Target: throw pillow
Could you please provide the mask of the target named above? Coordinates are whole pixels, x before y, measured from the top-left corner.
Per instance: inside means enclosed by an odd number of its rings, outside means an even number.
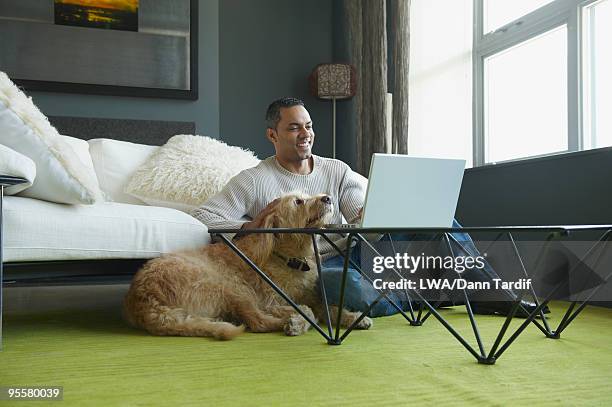
[[[238,147],[230,146],[218,140],[203,136],[185,135],[178,135],[173,137],[155,153],[138,169],[130,180],[124,191],[152,205],[169,207],[189,212],[198,207],[210,197],[220,191],[230,179],[244,169],[257,165],[259,161],[252,152]]]
[[[147,204],[141,200],[129,195],[123,191],[127,183],[133,174],[159,147],[128,142],[110,139],[102,139],[89,139],[89,149],[95,170],[101,189],[108,199],[115,202],[143,205]]]
[[[0,175],[4,175],[25,178],[29,182],[4,188],[4,195],[12,195],[26,189],[31,186],[36,176],[36,167],[33,161],[29,158],[1,144],[0,145]]]
[[[36,165],[38,174],[31,187],[23,191],[21,195],[33,198],[61,203],[74,204],[91,204],[103,198],[94,175],[82,164],[73,150],[60,136],[57,131],[49,122],[28,97],[15,86],[5,73],[0,71],[0,143],[32,159]]]
[[[65,135],[61,135],[62,139],[68,144],[69,144],[76,154],[78,158],[85,167],[91,172],[91,176],[97,180],[97,178],[91,155],[90,154],[88,141]]]

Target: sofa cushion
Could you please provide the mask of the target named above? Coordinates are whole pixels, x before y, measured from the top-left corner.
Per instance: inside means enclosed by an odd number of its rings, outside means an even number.
[[[109,139],[93,139],[88,141],[89,145],[89,151],[91,155],[101,189],[110,201],[143,205],[146,203],[122,191],[132,175],[159,147]]]
[[[25,178],[29,182],[22,184],[16,185],[4,188],[4,195],[13,195],[31,186],[36,176],[36,167],[34,162],[29,158],[1,144],[0,145],[0,175],[4,175],[9,176]]]
[[[73,150],[58,133],[48,120],[37,108],[28,97],[17,88],[4,72],[0,72],[0,143],[32,159],[36,165],[37,171],[37,176],[31,187],[20,193],[25,196],[61,203],[78,204],[91,204],[102,198],[95,174],[82,164]]]
[[[61,205],[39,200],[13,196],[5,198],[4,213],[4,261],[38,261],[51,260],[151,258],[167,252],[200,247],[208,243],[210,239],[206,226],[189,215],[172,209],[134,205],[110,202],[103,202],[92,205]]]
[[[125,191],[138,198],[152,205],[165,206],[189,212],[198,207],[211,196],[221,190],[230,179],[244,169],[257,165],[259,161],[251,152],[238,147],[230,146],[220,141],[205,136],[183,135],[178,135],[173,137],[147,160],[144,164],[139,167],[127,184]]]

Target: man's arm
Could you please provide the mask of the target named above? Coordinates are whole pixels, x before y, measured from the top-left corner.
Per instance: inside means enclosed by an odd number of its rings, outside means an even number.
[[[253,202],[255,193],[253,180],[247,173],[241,172],[230,180],[221,191],[209,199],[199,208],[193,211],[192,215],[210,228],[227,228],[238,229],[243,227],[248,221],[244,219],[249,213],[250,208]]]
[[[359,220],[363,208],[368,180],[364,177],[348,168],[347,169],[340,186],[339,197],[339,202],[340,210],[349,223],[354,223]]]

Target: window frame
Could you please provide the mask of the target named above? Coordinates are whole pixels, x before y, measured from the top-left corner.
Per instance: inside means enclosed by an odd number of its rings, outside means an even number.
[[[582,11],[584,7],[599,0],[555,0],[489,33],[483,33],[484,23],[484,0],[473,0],[473,51],[472,55],[473,73],[473,167],[494,164],[485,162],[484,104],[484,62],[486,58],[552,30],[563,25],[567,25],[567,91],[568,149],[548,154],[514,158],[508,162],[583,150],[584,146],[583,131],[583,75],[582,48],[583,44],[582,25],[583,27]]]

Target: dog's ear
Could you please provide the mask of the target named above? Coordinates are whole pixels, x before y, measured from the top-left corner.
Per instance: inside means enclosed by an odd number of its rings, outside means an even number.
[[[252,233],[239,240],[239,246],[251,260],[259,266],[265,264],[267,260],[273,252],[276,243],[275,234],[271,233]],[[261,223],[260,228],[266,228],[264,229],[278,227],[278,216],[276,215],[276,211],[273,211],[265,217]]]
[[[262,228],[278,228],[279,226],[279,219],[277,214],[276,211],[272,211],[271,213],[267,215],[264,219],[262,223]]]

